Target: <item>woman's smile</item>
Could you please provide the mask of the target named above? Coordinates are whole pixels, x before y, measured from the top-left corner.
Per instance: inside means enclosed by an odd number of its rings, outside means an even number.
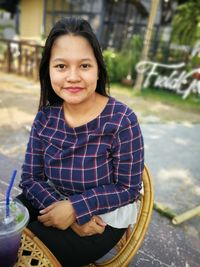
[[[63,90],[64,90],[71,93],[75,94],[80,92],[85,89],[83,87],[75,86],[71,86],[69,87],[64,87]]]

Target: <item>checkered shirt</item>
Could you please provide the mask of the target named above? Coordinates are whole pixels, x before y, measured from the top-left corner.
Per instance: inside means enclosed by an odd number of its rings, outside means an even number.
[[[144,150],[142,134],[136,116],[133,111],[124,104],[109,96],[109,101],[100,115],[96,118],[84,125],[73,128],[69,127],[65,121],[62,104],[45,107],[38,112],[33,123],[22,170],[22,177],[20,185],[26,197],[36,208],[41,209],[49,205],[66,197],[71,201],[75,211],[77,222],[83,224],[90,220],[93,215],[103,214],[125,205],[134,201],[138,198],[141,187],[141,178],[144,165]]]

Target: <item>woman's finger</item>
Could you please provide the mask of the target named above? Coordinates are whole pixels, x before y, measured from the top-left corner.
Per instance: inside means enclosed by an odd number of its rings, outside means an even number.
[[[90,230],[93,234],[95,234],[99,233],[100,234],[104,232],[105,228],[105,226],[100,225],[95,221],[97,220],[94,221],[93,219],[93,224]]]
[[[97,216],[93,216],[92,219],[92,221],[99,225],[100,226],[105,227],[107,224],[103,221],[101,217]]]
[[[43,214],[45,215],[38,216],[38,220],[43,223],[47,221],[49,221],[49,214]]]
[[[57,204],[57,202],[54,202],[54,203],[43,209],[39,211],[40,214],[44,214],[52,210]]]

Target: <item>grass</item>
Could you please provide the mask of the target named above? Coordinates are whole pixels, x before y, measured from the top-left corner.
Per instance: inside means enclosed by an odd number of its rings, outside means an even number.
[[[200,95],[194,94],[189,95],[187,99],[182,99],[182,96],[177,94],[176,93],[171,91],[158,89],[148,88],[142,89],[141,92],[135,92],[133,88],[134,87],[130,87],[118,84],[111,84],[111,92],[113,88],[115,90],[116,90],[123,94],[127,94],[125,95],[130,96],[140,97],[144,99],[144,100],[160,102],[174,107],[182,109],[186,111],[196,112],[200,112]]]
[[[145,99],[155,100],[169,105],[178,107],[185,110],[192,111],[200,112],[200,96],[193,94],[192,94],[185,99],[182,99],[182,96],[170,91],[163,90],[149,89],[143,89],[140,95]]]

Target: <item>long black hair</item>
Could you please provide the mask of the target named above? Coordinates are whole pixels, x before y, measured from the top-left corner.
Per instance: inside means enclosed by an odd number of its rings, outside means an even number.
[[[52,105],[56,103],[60,103],[63,101],[54,91],[51,85],[50,77],[49,72],[49,63],[51,54],[51,50],[54,43],[56,39],[62,35],[71,34],[77,36],[81,36],[87,39],[91,46],[93,50],[95,57],[97,61],[99,73],[96,90],[100,95],[108,96],[106,85],[109,84],[107,71],[105,65],[103,58],[102,52],[98,41],[96,36],[93,31],[89,23],[85,20],[81,18],[73,17],[68,18],[64,18],[59,21],[54,25],[49,34],[47,38],[43,52],[42,58],[40,63],[39,74],[41,90],[39,106],[39,111],[43,107],[47,105]]]

